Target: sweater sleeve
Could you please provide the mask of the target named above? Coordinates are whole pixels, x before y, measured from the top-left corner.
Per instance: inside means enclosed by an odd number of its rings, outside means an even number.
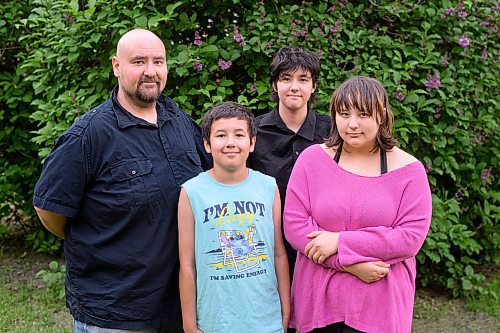
[[[344,266],[367,261],[382,260],[387,263],[393,264],[415,256],[422,246],[430,226],[432,211],[432,203],[430,189],[424,169],[422,167],[416,172],[409,173],[410,178],[402,192],[397,216],[391,227],[369,227],[353,231],[340,231],[338,251],[339,263]]]
[[[304,160],[301,155],[297,161],[292,171],[287,188],[287,192],[285,201],[284,214],[283,220],[285,236],[287,240],[292,246],[296,250],[304,254],[306,245],[312,240],[306,236],[310,233],[314,231],[322,230],[313,218],[312,219],[309,192],[309,187],[306,169],[304,165]],[[325,262],[325,266],[341,271],[343,270],[339,262],[337,254],[328,258],[327,262]]]

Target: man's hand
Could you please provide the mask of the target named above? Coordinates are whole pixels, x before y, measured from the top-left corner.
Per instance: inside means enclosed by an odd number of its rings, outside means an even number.
[[[390,265],[382,261],[375,261],[373,262],[363,262],[345,266],[343,266],[344,270],[349,273],[356,276],[361,280],[366,283],[372,283],[380,280],[386,276],[389,272]]]
[[[314,231],[306,236],[313,239],[305,246],[305,254],[309,259],[318,264],[322,264],[327,258],[334,254],[338,252],[338,245],[339,233],[335,232],[321,231]]]

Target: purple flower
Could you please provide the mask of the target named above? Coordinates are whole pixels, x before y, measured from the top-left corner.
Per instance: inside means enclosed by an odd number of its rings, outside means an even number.
[[[199,46],[203,43],[202,42],[200,35],[198,31],[195,31],[194,37],[194,41],[193,44]]]
[[[485,61],[486,61],[488,57],[488,53],[486,48],[484,48],[482,52],[482,54],[481,59]]]
[[[246,45],[246,41],[245,43],[243,35],[240,34],[238,29],[236,26],[233,31],[234,33],[233,40],[237,41],[236,42],[240,43],[240,45],[244,46]]]
[[[257,88],[255,85],[252,85],[250,88],[251,91],[254,92],[258,89]]]
[[[449,61],[446,59],[444,59],[440,61],[440,65],[442,65],[444,67],[448,65],[449,65]]]
[[[481,181],[482,179],[483,183],[487,183],[489,176],[490,178],[491,168],[489,168],[487,169],[482,170],[481,175]]]
[[[476,144],[480,144],[485,140],[485,136],[481,134],[477,135],[475,135],[472,139],[472,141]]]
[[[441,85],[439,73],[436,73],[433,75],[429,72],[427,76],[427,80],[423,82],[424,84],[427,88],[426,89],[427,91],[431,91],[432,89],[436,89]]]
[[[240,33],[236,33],[233,37],[234,40],[239,43],[243,41],[243,37]]]
[[[448,65],[449,65],[448,56],[448,52],[445,52],[444,57],[439,63],[444,67]]]
[[[321,28],[316,28],[315,31],[317,31],[317,32],[320,36],[324,36],[325,34]]]
[[[455,9],[453,8],[449,8],[445,9],[445,14],[450,16],[454,16],[455,12]]]
[[[66,19],[69,25],[70,24],[74,24],[74,20],[69,13],[65,13],[64,16]]]
[[[219,67],[223,70],[225,70],[229,69],[232,65],[232,61],[228,60],[230,61],[224,61],[223,59],[219,59],[218,63]]]
[[[464,197],[464,193],[463,193],[462,189],[458,189],[455,194],[455,196],[454,194],[456,200],[458,201],[462,201]]]
[[[394,98],[398,100],[399,101],[403,101],[405,99],[406,95],[400,91],[398,90],[394,92]]]
[[[339,18],[335,23],[333,27],[330,27],[330,32],[335,33],[337,33],[339,30],[340,26],[342,22]]]
[[[488,26],[490,22],[488,21],[484,21],[480,23],[480,26],[483,27]]]
[[[200,71],[203,67],[203,64],[201,62],[197,61],[196,60],[193,64],[193,66],[196,71]]]
[[[281,32],[278,34],[278,38],[276,42],[277,43],[279,43],[277,44],[281,43],[281,42],[283,38],[284,37],[282,33]]]
[[[307,35],[307,31],[306,28],[300,28],[302,29],[297,32],[295,32],[295,36],[300,37],[305,37]]]
[[[458,17],[467,17],[468,15],[468,13],[464,11],[460,11],[459,13],[458,11]]]
[[[469,46],[470,42],[465,33],[460,37],[459,41],[459,45],[465,49]]]
[[[431,165],[430,164],[426,164],[425,166],[425,170],[427,173],[432,171],[433,169]]]

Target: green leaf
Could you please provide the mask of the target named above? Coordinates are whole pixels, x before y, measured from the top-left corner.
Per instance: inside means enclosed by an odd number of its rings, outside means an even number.
[[[229,87],[233,85],[235,83],[231,80],[224,79],[219,82],[219,84],[220,86],[225,87]]]
[[[217,54],[218,52],[218,47],[215,45],[210,45],[203,47],[200,51],[203,53],[208,53]]]
[[[177,58],[179,62],[179,63],[183,64],[189,61],[189,56],[188,52],[184,51],[183,51],[178,54]]]
[[[182,67],[179,67],[175,68],[175,71],[177,75],[181,77],[187,74],[188,74],[188,70],[186,68]]]
[[[409,104],[413,103],[418,102],[419,98],[418,94],[412,93],[410,94],[405,98],[404,102]]]
[[[138,27],[142,28],[146,28],[148,23],[148,20],[146,16],[142,15],[136,18],[135,19],[135,23]]]
[[[472,282],[468,279],[463,279],[462,282],[462,286],[464,290],[471,290],[473,289],[473,285]]]
[[[401,78],[401,76],[400,72],[395,71],[393,75],[394,79],[394,81],[396,84],[400,82]]]
[[[69,62],[73,62],[79,57],[79,53],[77,52],[73,52],[68,55],[68,60]]]
[[[98,43],[102,35],[99,33],[93,33],[90,38],[94,43]]]
[[[179,7],[183,2],[181,1],[179,1],[173,4],[169,4],[166,8],[166,10],[169,17],[174,16],[174,13],[177,7]]]
[[[148,26],[151,30],[151,28],[155,28],[157,27],[159,22],[164,20],[166,19],[162,16],[153,16],[148,19]]]
[[[467,265],[465,269],[465,272],[467,276],[472,276],[474,275],[474,271],[472,267],[469,265]]]
[[[59,267],[59,266],[58,262],[54,261],[51,261],[49,265],[50,270],[55,271],[57,271]]]
[[[70,8],[75,12],[78,12],[79,8],[79,1],[77,0],[71,0],[69,3]]]

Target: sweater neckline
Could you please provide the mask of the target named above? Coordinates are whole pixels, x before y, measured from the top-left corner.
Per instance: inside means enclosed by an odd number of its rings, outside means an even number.
[[[345,169],[335,162],[326,151],[322,148],[320,144],[317,144],[317,149],[321,150],[322,158],[326,159],[325,161],[331,168],[335,170],[339,170],[344,173],[352,176],[361,178],[370,179],[380,179],[384,177],[391,176],[407,172],[407,169],[412,168],[420,164],[420,161],[415,161],[402,166],[396,169],[392,170],[380,175],[372,176],[361,175]]]

